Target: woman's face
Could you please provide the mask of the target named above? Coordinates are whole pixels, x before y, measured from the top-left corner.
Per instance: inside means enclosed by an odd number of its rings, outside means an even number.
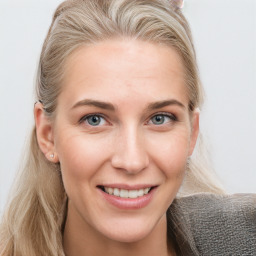
[[[148,235],[159,226],[165,215],[167,209],[175,197],[181,185],[185,171],[187,159],[192,153],[196,140],[198,128],[198,118],[197,114],[190,115],[188,109],[188,98],[184,78],[184,68],[181,60],[176,51],[168,47],[130,39],[122,40],[108,40],[89,46],[82,47],[74,52],[66,62],[63,90],[58,99],[57,113],[53,128],[54,151],[59,160],[65,189],[69,199],[68,220],[81,229],[118,241],[130,242],[139,240]]]

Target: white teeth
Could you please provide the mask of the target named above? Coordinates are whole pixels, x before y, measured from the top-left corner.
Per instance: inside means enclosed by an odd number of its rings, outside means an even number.
[[[144,194],[147,194],[149,192],[150,188],[145,188],[144,190]]]
[[[138,191],[138,195],[139,197],[144,195],[144,191],[145,190],[141,189]]]
[[[120,192],[119,196],[123,198],[128,198],[129,193],[128,190],[121,189]]]
[[[129,198],[137,198],[138,196],[138,191],[136,190],[130,190],[129,193]]]
[[[149,193],[150,187],[148,188],[136,190],[132,190],[120,189],[116,188],[104,187],[105,192],[111,195],[117,196],[123,198],[135,198],[143,196]]]
[[[114,188],[113,194],[116,196],[119,196],[120,194],[120,192],[118,188]]]
[[[113,193],[113,188],[108,188],[108,193],[112,195]]]

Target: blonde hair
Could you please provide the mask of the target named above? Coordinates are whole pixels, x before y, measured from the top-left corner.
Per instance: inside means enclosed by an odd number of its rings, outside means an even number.
[[[67,0],[58,7],[55,13],[41,52],[37,76],[36,89],[37,99],[43,103],[46,115],[53,120],[58,98],[61,91],[61,83],[66,60],[74,50],[81,46],[113,38],[122,38],[127,37],[159,44],[169,45],[178,51],[184,63],[187,88],[190,101],[189,106],[191,111],[201,107],[203,100],[203,92],[198,73],[195,53],[190,30],[187,22],[179,9],[175,7],[174,1],[163,0]],[[35,126],[32,132],[27,158],[26,156],[25,163],[18,176],[10,198],[10,202],[3,216],[0,228],[0,256],[31,256],[38,255],[56,256],[64,255],[62,243],[62,233],[65,220],[67,199],[62,182],[61,174],[59,165],[48,162],[38,146]],[[201,146],[197,145],[198,153],[189,160],[187,174],[179,195],[184,196],[192,193],[205,192],[222,193],[223,191],[217,182],[214,175],[206,166],[203,160],[204,152],[199,150]]]

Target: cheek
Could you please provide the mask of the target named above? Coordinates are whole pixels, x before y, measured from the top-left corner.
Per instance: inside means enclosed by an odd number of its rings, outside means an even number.
[[[107,151],[104,145],[104,140],[99,144],[95,138],[86,137],[84,134],[75,135],[71,133],[65,132],[65,138],[60,135],[57,141],[57,151],[59,158],[61,169],[63,175],[63,179],[71,181],[74,181],[78,183],[83,180],[83,181],[87,180],[94,175],[107,158]]]
[[[177,132],[173,132],[166,136],[161,137],[163,138],[158,137],[158,139],[151,143],[151,156],[165,175],[165,176],[174,178],[178,178],[183,177],[186,166],[187,160],[189,153],[189,134],[188,130],[184,129],[184,130]]]

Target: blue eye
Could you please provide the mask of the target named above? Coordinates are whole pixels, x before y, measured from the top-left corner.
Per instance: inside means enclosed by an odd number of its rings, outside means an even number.
[[[175,121],[177,119],[174,116],[165,114],[158,114],[154,116],[150,119],[150,123],[154,124],[155,125],[160,125],[171,122],[171,121]]]
[[[103,125],[107,122],[106,121],[102,116],[98,115],[89,115],[91,116],[86,116],[81,119],[81,122],[85,121],[85,122],[91,126],[98,126]]]

